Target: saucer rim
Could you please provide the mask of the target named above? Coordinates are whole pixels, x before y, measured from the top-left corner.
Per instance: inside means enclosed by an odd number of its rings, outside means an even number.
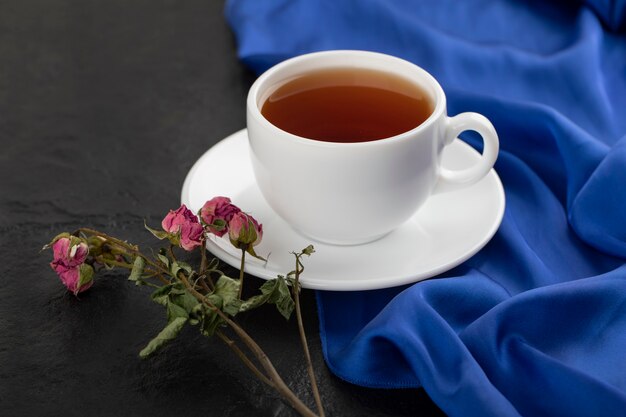
[[[382,278],[370,278],[355,280],[331,281],[302,276],[301,283],[304,288],[319,290],[342,291],[350,291],[373,290],[395,287],[409,284],[432,278],[453,268],[468,260],[481,250],[493,237],[502,223],[506,206],[505,192],[501,180],[493,167],[486,176],[491,176],[495,182],[499,207],[490,228],[483,234],[481,239],[469,250],[462,256],[455,258],[436,267],[413,274],[392,275]],[[236,140],[240,136],[247,136],[247,129],[244,128],[229,135],[219,141],[200,156],[189,171],[184,181],[181,193],[181,204],[190,204],[190,190],[194,175],[204,161],[232,140]],[[216,242],[217,238],[211,235],[206,242],[207,249],[215,256],[235,268],[240,268],[240,258],[235,256],[224,249]],[[247,258],[246,263],[246,273],[265,280],[276,278],[277,272],[267,268],[262,261]],[[458,142],[455,146],[463,146],[468,151],[479,153],[468,144],[457,138],[453,142]]]

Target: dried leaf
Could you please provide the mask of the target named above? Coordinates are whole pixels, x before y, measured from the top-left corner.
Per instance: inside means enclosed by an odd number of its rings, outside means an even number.
[[[217,296],[221,298],[221,305],[220,309],[226,313],[232,316],[236,315],[239,311],[241,306],[241,301],[238,296],[240,284],[239,280],[232,279],[222,274],[217,281],[215,287],[215,289],[212,295]]]
[[[156,337],[151,340],[145,348],[141,350],[139,354],[141,358],[146,358],[160,348],[170,341],[174,339],[180,332],[184,326],[188,319],[182,317],[178,317],[169,323]]]
[[[133,281],[137,285],[142,285],[143,283],[141,278],[143,274],[145,266],[145,261],[143,257],[137,256],[134,261],[132,270],[128,278],[129,281]]]
[[[162,240],[169,237],[170,234],[166,231],[153,229],[148,226],[147,225],[145,221],[144,222],[144,226],[150,233],[154,235],[157,239]]]
[[[169,295],[173,287],[173,284],[169,284],[164,286],[163,286],[154,291],[151,295],[152,300],[159,304],[164,305],[162,306],[167,306],[169,299]]]

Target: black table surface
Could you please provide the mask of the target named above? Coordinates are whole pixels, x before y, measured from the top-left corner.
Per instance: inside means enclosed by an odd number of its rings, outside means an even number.
[[[200,336],[195,328],[186,328],[180,337],[153,357],[142,361],[137,354],[163,326],[166,318],[162,307],[150,301],[148,288],[131,285],[123,272],[111,271],[98,276],[93,288],[76,298],[67,292],[48,265],[52,253],[39,251],[56,233],[87,225],[155,250],[159,245],[143,228],[144,219],[157,227],[167,210],[178,207],[183,180],[196,158],[221,139],[245,126],[245,98],[254,76],[237,60],[235,39],[225,21],[222,1],[128,0],[88,1],[64,0],[4,0],[0,4],[0,263],[2,272],[0,290],[0,415],[7,416],[289,416],[296,415],[272,390],[256,380],[223,343]],[[333,376],[323,362],[313,291],[303,291],[304,318],[328,416],[374,416],[443,415],[422,390],[376,390],[354,386]],[[286,381],[313,408],[294,320],[287,322],[269,307],[239,320],[267,352]],[[247,276],[250,287],[262,281]],[[223,268],[235,277],[236,269]]]

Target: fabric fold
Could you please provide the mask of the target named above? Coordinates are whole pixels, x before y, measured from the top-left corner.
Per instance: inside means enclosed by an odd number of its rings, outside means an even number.
[[[626,136],[615,144],[591,175],[576,197],[570,210],[570,219],[572,226],[581,237],[591,245],[603,252],[626,258],[626,192]]]

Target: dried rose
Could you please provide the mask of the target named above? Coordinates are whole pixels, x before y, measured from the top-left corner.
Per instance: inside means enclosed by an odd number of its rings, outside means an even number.
[[[231,203],[231,198],[219,196],[208,200],[200,210],[200,216],[204,224],[208,227],[209,231],[219,237],[221,237],[228,232],[228,223],[236,213],[241,211],[238,207]]]
[[[198,247],[202,245],[202,241],[204,237],[204,229],[200,223],[187,223],[182,225],[181,224],[180,235],[180,245],[183,249],[187,251],[191,251]]]
[[[65,287],[75,295],[88,289],[92,286],[94,271],[90,265],[82,264],[78,266],[69,268],[62,265],[53,266],[53,268],[60,278]]]
[[[163,220],[162,225],[163,229],[170,234],[168,237],[171,243],[181,246],[184,250],[191,251],[197,247],[202,245],[203,233],[203,227],[199,222],[198,217],[183,204],[176,211],[170,210]]]
[[[254,256],[261,259],[254,251],[253,247],[257,245],[261,242],[263,234],[263,227],[251,216],[243,212],[239,212],[233,216],[228,225],[230,242],[237,248],[243,249]]]
[[[53,241],[51,245],[53,252],[53,261],[49,264],[52,268],[59,276],[65,287],[75,295],[90,288],[93,283],[93,277],[94,271],[92,267],[84,263],[89,253],[89,248],[87,244],[83,239],[67,234],[63,234],[56,237]]]
[[[75,267],[85,262],[89,252],[89,248],[86,242],[81,238],[67,234],[58,235],[53,241],[51,246],[53,251],[53,264],[62,264],[68,267]]]
[[[173,234],[178,233],[182,224],[193,223],[198,223],[198,219],[183,203],[176,211],[170,210],[169,212],[162,221],[162,226],[165,231]]]

